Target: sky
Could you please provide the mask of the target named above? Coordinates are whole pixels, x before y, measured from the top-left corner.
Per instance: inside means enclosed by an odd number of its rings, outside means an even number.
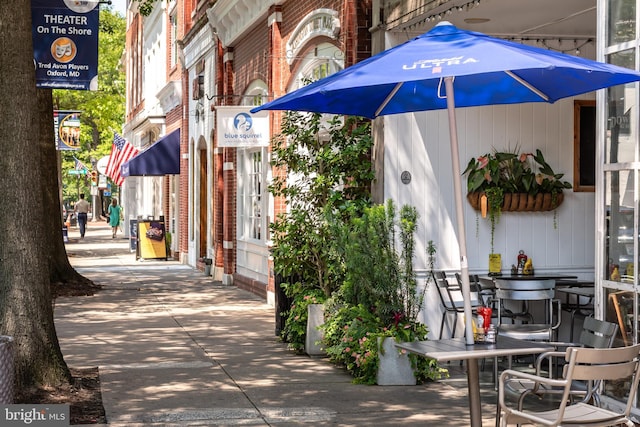
[[[112,6],[113,10],[120,13],[123,17],[127,15],[125,14],[126,6],[126,0],[112,0]]]

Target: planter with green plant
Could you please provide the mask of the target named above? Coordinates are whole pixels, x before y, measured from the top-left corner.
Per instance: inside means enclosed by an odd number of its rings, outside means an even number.
[[[498,151],[471,159],[464,172],[467,176],[468,200],[474,209],[484,211],[486,207],[483,195],[488,195],[487,190],[499,187],[502,191],[501,203],[495,201],[493,208],[502,211],[547,211],[554,210],[563,202],[563,190],[573,188],[570,183],[562,180],[563,174],[557,174],[546,161],[541,151],[537,149],[535,155],[531,153],[503,152]]]
[[[555,211],[564,200],[563,190],[573,188],[570,183],[562,180],[563,174],[557,174],[546,161],[541,151],[537,149],[535,154],[530,153],[504,152],[496,151],[470,160],[463,174],[467,175],[467,198],[472,207],[481,212],[484,218],[487,214],[491,222],[491,244],[493,253],[493,239],[496,225],[502,212],[508,212]]]
[[[350,223],[342,225],[335,233],[336,241],[341,249],[345,267],[345,280],[339,291],[334,293],[325,305],[324,347],[331,361],[343,365],[353,376],[356,383],[377,384],[384,337],[400,341],[427,340],[428,328],[416,319],[424,301],[424,289],[418,288],[413,265],[417,216],[415,208],[403,206],[398,220],[394,204],[390,199],[385,206],[379,205],[366,209],[362,217],[353,219]],[[412,355],[406,355],[414,371],[413,383],[440,377],[443,373],[434,361]]]

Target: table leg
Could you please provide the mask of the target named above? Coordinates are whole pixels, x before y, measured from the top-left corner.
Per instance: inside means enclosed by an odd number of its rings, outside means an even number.
[[[469,400],[470,416],[470,423],[471,427],[482,427],[482,422],[481,402],[480,393],[479,366],[477,359],[467,359],[468,396]]]

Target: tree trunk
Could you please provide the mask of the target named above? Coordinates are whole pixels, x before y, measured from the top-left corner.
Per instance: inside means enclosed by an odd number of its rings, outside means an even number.
[[[52,384],[71,379],[63,358],[55,332],[49,274],[48,252],[52,245],[48,243],[52,235],[45,230],[49,222],[44,217],[52,213],[46,211],[42,195],[45,184],[38,138],[39,121],[32,45],[30,0],[17,0],[12,2],[0,2],[0,46],[12,55],[3,55],[0,59],[0,91],[3,95],[3,118],[0,122],[0,169],[2,176],[0,183],[0,271],[0,333],[13,336],[15,340],[15,379],[17,392],[32,383]],[[48,190],[57,193],[56,186]]]
[[[38,128],[40,133],[38,140],[41,157],[40,168],[43,174],[43,184],[44,220],[47,239],[42,243],[51,247],[43,247],[43,253],[47,254],[47,259],[49,264],[50,282],[62,284],[70,282],[91,282],[75,271],[69,262],[62,236],[62,209],[60,192],[61,184],[59,167],[60,163],[55,146],[55,137],[53,131],[53,108],[52,91],[48,89],[37,89],[38,114],[39,124]]]

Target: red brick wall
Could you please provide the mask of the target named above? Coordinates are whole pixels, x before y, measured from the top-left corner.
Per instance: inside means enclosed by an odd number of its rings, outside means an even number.
[[[181,128],[180,141],[180,172],[176,192],[179,206],[176,221],[178,236],[176,256],[179,260],[180,254],[188,254],[189,230],[189,162],[188,158],[189,148],[189,124],[188,115],[184,115],[182,111],[188,111],[189,99],[188,95],[190,86],[188,72],[181,65],[179,60],[173,68],[170,63],[170,52],[167,52],[167,66],[168,80],[180,80],[183,94],[181,105],[170,112],[166,116],[167,132],[176,128]],[[191,18],[194,5],[193,0],[177,0],[176,8],[178,21],[177,32],[177,39],[182,40],[193,24]]]
[[[224,148],[224,163],[233,165],[233,169],[224,170],[223,174],[224,180],[224,196],[223,200],[224,218],[223,233],[225,242],[231,242],[232,247],[228,248],[224,248],[224,274],[231,274],[235,273],[236,261],[236,225],[237,217],[236,192],[237,180],[236,175],[237,163],[236,148]]]
[[[268,56],[269,47],[267,43],[269,32],[267,26],[263,23],[236,44],[234,52],[235,87],[237,90],[237,95],[242,95],[250,84],[258,78],[267,83]],[[241,98],[237,98],[233,104],[241,104]]]
[[[309,13],[319,8],[328,8],[338,11],[341,24],[341,31],[337,40],[324,37],[310,40],[298,54],[302,56],[320,42],[327,42],[335,44],[345,53],[345,67],[370,56],[370,43],[369,28],[371,21],[371,0],[297,0],[272,7],[267,17],[278,11],[282,12],[282,22],[268,27],[267,22],[257,23],[251,31],[227,49],[234,53],[233,62],[228,62],[220,75],[219,88],[224,88],[224,94],[229,96],[223,101],[228,105],[237,105],[241,103],[240,97],[251,83],[257,79],[265,81],[268,85],[270,99],[284,95],[300,61],[295,61],[289,66],[285,57],[285,45],[298,23]],[[233,263],[229,253],[225,252],[224,262],[225,272],[235,271],[236,183],[236,164],[235,150],[226,149],[224,162],[233,162],[234,171],[224,171],[224,240],[234,242]],[[236,274],[234,278],[234,283],[259,295],[266,294],[266,289],[273,291],[273,284],[261,284]],[[271,133],[278,134],[282,112],[271,112]],[[283,198],[275,198],[274,203],[274,214],[284,213],[287,207]],[[272,170],[274,176],[284,174],[283,170]],[[229,240],[232,234],[234,240]]]
[[[223,151],[220,147],[215,155],[214,168],[214,184],[215,190],[214,195],[215,199],[214,208],[214,246],[215,250],[214,259],[215,266],[220,268],[224,267],[224,253],[223,249],[224,233],[224,179],[223,166],[224,160]],[[216,72],[216,93],[220,94],[224,94],[225,86],[224,84],[225,80],[224,73],[225,67],[223,61],[224,48],[219,41],[217,47]],[[215,98],[211,108],[218,103],[221,99]],[[214,135],[214,146],[217,147],[217,142]]]

